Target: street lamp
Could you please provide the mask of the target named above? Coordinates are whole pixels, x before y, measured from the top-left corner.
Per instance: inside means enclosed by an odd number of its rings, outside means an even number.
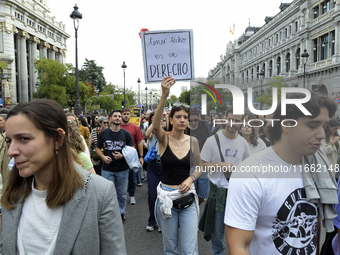
[[[138,85],[138,94],[139,96],[138,101],[139,106],[140,104],[140,85],[141,81],[139,77],[137,81]]]
[[[81,107],[79,97],[79,91],[78,72],[78,55],[77,40],[78,36],[77,34],[79,26],[79,20],[82,19],[82,14],[79,13],[77,5],[75,3],[74,9],[70,16],[73,20],[75,31],[75,37],[76,55],[76,97],[74,107],[74,112],[76,115],[81,113]]]
[[[125,107],[127,102],[126,101],[125,86],[125,68],[127,68],[126,63],[125,65],[125,61],[123,61],[123,65],[121,66],[123,69],[124,83],[124,102],[123,100],[124,104],[124,109]]]
[[[146,85],[145,89],[146,93],[145,92],[146,96],[146,113],[148,110],[147,97],[147,91],[148,89]]]
[[[262,69],[260,73],[259,74],[261,82],[261,92],[260,90],[262,96],[262,84],[265,73],[263,69]],[[262,110],[262,101],[260,104],[260,110]]]
[[[38,89],[40,85],[40,84],[37,80],[35,84],[37,91],[37,99],[39,99]]]
[[[303,58],[304,70],[304,79],[303,88],[305,88],[305,83],[306,69],[306,65],[308,60],[309,54],[308,54],[306,49],[305,48],[304,53],[301,54],[302,60]]]

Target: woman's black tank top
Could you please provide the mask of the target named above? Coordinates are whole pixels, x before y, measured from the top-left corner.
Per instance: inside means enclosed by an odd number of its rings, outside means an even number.
[[[183,181],[189,177],[190,173],[190,159],[193,155],[191,148],[189,150],[186,156],[181,159],[178,159],[176,155],[174,154],[169,146],[169,140],[166,149],[161,157],[162,171],[162,182],[163,184],[174,185],[180,185]]]

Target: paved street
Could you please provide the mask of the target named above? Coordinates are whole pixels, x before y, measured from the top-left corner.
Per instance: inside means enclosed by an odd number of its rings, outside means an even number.
[[[163,254],[162,237],[161,233],[156,230],[152,232],[148,232],[145,230],[149,214],[148,210],[147,193],[147,186],[146,182],[143,182],[143,187],[136,187],[136,198],[137,202],[136,205],[130,205],[127,200],[126,221],[124,225],[125,237],[127,252],[128,255],[159,255]],[[199,254],[206,255],[212,254],[210,242],[206,242],[203,237],[203,233],[199,230]],[[201,206],[201,212],[203,211],[204,202]]]

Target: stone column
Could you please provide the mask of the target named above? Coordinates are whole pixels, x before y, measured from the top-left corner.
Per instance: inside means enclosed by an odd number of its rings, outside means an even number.
[[[31,54],[30,58],[31,62],[32,63],[30,67],[31,69],[31,80],[30,78],[31,84],[31,91],[36,93],[37,91],[37,89],[35,85],[37,81],[38,74],[39,73],[35,72],[34,62],[37,58],[37,46],[40,42],[39,38],[34,36],[31,45]]]
[[[58,50],[58,48],[57,47],[53,45],[51,48],[50,54],[50,58],[54,60],[56,59],[56,53]]]
[[[19,90],[20,88],[19,96],[20,102],[28,102],[29,97],[28,96],[28,89],[29,83],[28,85],[27,64],[27,55],[26,42],[30,37],[26,31],[21,31],[19,34],[19,49],[20,53],[19,64]]]
[[[335,51],[333,57],[332,62],[335,63],[340,61],[340,22],[338,21],[336,21],[335,24]],[[338,6],[338,2],[337,4],[334,6]]]
[[[48,58],[47,50],[51,47],[50,46],[48,42],[42,42],[40,49],[41,49],[41,58]]]

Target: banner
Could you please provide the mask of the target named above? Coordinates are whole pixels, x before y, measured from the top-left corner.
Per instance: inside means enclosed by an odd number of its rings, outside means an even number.
[[[141,108],[142,107],[135,106],[131,106],[129,107],[130,113],[130,122],[137,125],[138,127],[140,124]]]
[[[177,81],[182,80],[190,80],[194,79],[193,43],[193,35],[192,30],[171,30],[167,31],[151,31],[141,32],[142,38],[142,44],[145,78],[145,83],[161,82],[164,76],[170,76],[176,79]]]

